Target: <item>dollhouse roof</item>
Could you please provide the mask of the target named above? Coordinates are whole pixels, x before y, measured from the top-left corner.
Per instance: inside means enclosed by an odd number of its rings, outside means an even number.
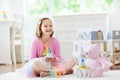
[[[76,34],[75,41],[85,41],[98,40],[103,40],[104,38],[103,39],[103,35],[102,31],[98,30],[99,31],[80,31]]]
[[[113,31],[109,31],[107,35],[107,39],[114,39],[112,40],[120,39],[120,30],[111,30]]]
[[[78,41],[83,40],[81,41],[85,40],[89,41],[90,39],[89,33],[84,32],[80,32],[76,35],[75,40],[76,41],[80,40]]]

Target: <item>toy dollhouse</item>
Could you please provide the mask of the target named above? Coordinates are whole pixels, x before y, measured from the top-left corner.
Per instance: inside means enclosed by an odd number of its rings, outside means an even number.
[[[86,51],[84,50],[86,49],[88,45],[93,44],[99,44],[101,53],[103,53],[103,54],[100,55],[103,55],[104,53],[105,52],[106,52],[106,47],[105,42],[102,31],[101,30],[95,31],[90,30],[88,31],[78,31],[78,32],[75,37],[74,42],[74,52],[79,53],[81,53],[81,49],[82,51]]]
[[[80,76],[77,74],[79,73],[79,69],[83,71],[83,73],[88,71],[89,71],[90,68],[89,67],[85,65],[85,61],[86,59],[85,55],[87,48],[90,44],[99,44],[101,52],[104,52],[104,40],[103,36],[102,31],[98,30],[100,31],[78,31],[78,32],[75,36],[74,42],[72,43],[74,43],[74,47],[73,56],[76,62],[78,67],[77,68],[78,71],[76,71],[76,76]],[[87,75],[85,74],[90,75],[87,73],[84,74]],[[83,77],[85,77],[84,75]]]
[[[90,75],[88,74],[89,66],[88,68],[85,64],[85,59],[86,61],[85,57],[85,53],[86,49],[91,43],[90,44],[90,39],[88,35],[89,33],[90,32],[87,33],[83,32],[79,32],[76,34],[73,44],[74,42],[74,47],[73,56],[77,64],[76,65],[75,76],[78,77],[80,76],[81,77],[88,77]],[[81,76],[79,74],[82,70],[82,73],[84,73],[83,76]],[[88,76],[86,76],[87,74]]]
[[[107,46],[108,46],[107,50],[111,56],[111,61],[112,59],[113,64],[120,64],[120,30],[111,30],[113,31],[109,31],[107,37]]]

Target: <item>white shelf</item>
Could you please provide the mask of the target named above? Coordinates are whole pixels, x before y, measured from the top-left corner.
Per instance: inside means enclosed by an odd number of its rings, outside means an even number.
[[[0,21],[0,39],[1,37],[0,42],[0,64],[12,64],[11,57],[10,43],[10,28],[12,23],[10,22],[6,22],[2,21],[1,23]]]

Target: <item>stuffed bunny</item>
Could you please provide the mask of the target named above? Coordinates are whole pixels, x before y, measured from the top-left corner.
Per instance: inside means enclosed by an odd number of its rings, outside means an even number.
[[[86,66],[89,66],[90,68],[90,69],[89,73],[91,77],[97,77],[102,76],[103,72],[109,70],[109,66],[105,61],[101,61],[100,55],[101,53],[100,54],[100,49],[99,45],[95,44],[91,44],[93,45],[90,45],[86,53]]]

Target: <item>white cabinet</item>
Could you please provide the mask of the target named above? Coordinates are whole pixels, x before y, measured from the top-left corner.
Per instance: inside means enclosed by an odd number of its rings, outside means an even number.
[[[108,14],[106,13],[98,13],[96,14],[86,14],[70,15],[57,15],[53,16],[54,22],[54,26],[55,32],[54,34],[56,38],[60,41],[61,45],[61,56],[66,58],[71,57],[72,57],[73,47],[73,42],[76,34],[78,30],[86,29],[86,30],[90,29],[93,30],[91,29],[96,30],[103,30],[103,33],[106,33],[107,29],[107,26],[108,22],[107,24],[108,20],[107,22]]]
[[[12,63],[11,58],[10,45],[10,30],[11,22],[0,22],[0,64],[11,64]]]

